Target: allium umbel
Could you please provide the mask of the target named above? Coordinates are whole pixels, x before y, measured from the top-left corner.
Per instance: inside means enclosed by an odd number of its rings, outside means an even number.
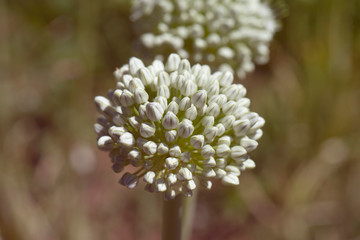
[[[254,69],[254,63],[261,64],[268,62],[269,50],[269,45],[278,27],[277,21],[272,9],[264,0],[180,0],[134,0],[132,19],[135,23],[136,29],[141,37],[141,42],[146,48],[153,49],[164,54],[175,51],[182,57],[187,58],[191,61],[204,63],[221,70],[230,70],[235,69],[238,76],[243,77]]]
[[[116,89],[109,91],[107,98],[100,96],[95,97],[95,102],[98,110],[103,116],[99,118],[95,124],[95,130],[98,135],[98,146],[101,150],[109,151],[113,165],[113,169],[117,174],[130,164],[139,169],[132,173],[126,172],[122,177],[119,182],[129,188],[134,188],[141,178],[147,183],[145,189],[151,192],[165,192],[165,199],[171,199],[180,193],[186,196],[191,196],[193,191],[196,187],[195,177],[201,185],[209,189],[212,185],[211,179],[215,178],[222,179],[223,184],[232,185],[240,184],[238,177],[243,170],[255,167],[255,163],[249,157],[248,153],[255,149],[258,145],[257,141],[262,135],[261,128],[266,121],[256,113],[249,111],[250,100],[245,97],[246,90],[242,84],[233,84],[233,74],[229,72],[211,72],[209,66],[196,64],[192,67],[187,59],[182,59],[176,54],[171,54],[165,64],[158,60],[146,67],[141,60],[134,57],[130,59],[129,63],[114,72],[117,82]]]

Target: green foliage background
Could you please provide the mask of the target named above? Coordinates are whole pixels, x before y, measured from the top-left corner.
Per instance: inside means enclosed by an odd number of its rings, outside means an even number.
[[[0,0],[0,208],[0,240],[34,239],[38,240],[53,239],[160,239],[161,197],[143,191],[141,186],[131,191],[117,184],[118,176],[111,171],[108,156],[97,150],[92,125],[97,115],[93,103],[94,95],[105,95],[107,89],[114,87],[113,70],[122,65],[133,55],[141,56],[137,50],[136,39],[129,20],[130,4],[127,0],[106,0],[102,1],[68,0]],[[213,191],[200,191],[196,213],[192,239],[305,240],[360,240],[360,234],[360,77],[360,2],[356,0],[294,0],[288,2],[288,15],[282,20],[283,26],[272,45],[270,63],[260,67],[243,82],[252,101],[252,109],[260,113],[267,121],[259,146],[252,156],[258,167],[241,175],[239,187],[225,187],[216,182]]]

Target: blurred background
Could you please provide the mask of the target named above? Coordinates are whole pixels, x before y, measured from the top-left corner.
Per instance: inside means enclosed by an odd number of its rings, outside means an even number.
[[[161,196],[143,191],[141,185],[134,190],[128,190],[117,183],[119,176],[112,172],[110,160],[107,155],[97,149],[93,124],[97,116],[93,102],[94,95],[105,95],[108,89],[114,87],[113,71],[127,62],[130,56],[140,56],[133,47],[136,39],[129,20],[130,4],[128,0],[106,0],[102,1],[70,0],[0,0],[0,239],[5,240],[68,240],[88,239],[155,240],[161,237]],[[288,2],[288,14],[282,21],[284,25],[272,43],[270,64],[261,66],[242,83],[248,88],[248,95],[252,101],[252,109],[264,117],[267,122],[258,149],[251,155],[257,165],[256,169],[242,173],[240,187],[224,187],[217,181],[211,191],[200,190],[192,239],[261,240],[360,240],[360,13],[360,2],[355,0],[293,0]]]

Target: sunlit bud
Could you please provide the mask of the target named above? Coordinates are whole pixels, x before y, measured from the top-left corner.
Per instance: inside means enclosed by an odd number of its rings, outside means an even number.
[[[203,166],[207,168],[215,167],[216,166],[216,162],[214,158],[212,157],[209,158],[204,160],[203,162]]]
[[[221,122],[225,128],[225,129],[229,129],[232,128],[234,121],[235,123],[236,118],[232,115],[227,115],[225,116],[219,120],[220,124]]]
[[[165,192],[167,189],[166,183],[165,183],[164,179],[160,178],[161,179],[157,179],[155,182],[155,190],[158,192]]]
[[[182,86],[181,86],[180,90],[182,95],[187,96],[192,96],[197,90],[197,86],[194,81],[190,80],[186,80]]]
[[[180,101],[179,106],[179,108],[181,111],[185,111],[187,109],[191,106],[191,101],[189,97],[185,97]]]
[[[167,144],[161,143],[158,145],[157,153],[158,151],[158,154],[162,155],[168,153],[168,149],[169,150],[167,146],[165,145]]]
[[[123,91],[119,89],[117,89],[114,91],[113,92],[111,96],[111,99],[115,104],[120,106],[121,105],[120,98],[122,94]]]
[[[97,135],[102,136],[107,134],[107,128],[102,125],[98,123],[95,123],[94,126],[94,131],[95,131]]]
[[[180,137],[185,138],[190,137],[194,130],[194,126],[193,126],[191,121],[187,119],[183,119],[178,126],[178,133]]]
[[[222,158],[217,158],[216,161],[216,166],[219,168],[223,168],[221,169],[226,168],[224,167],[228,164],[227,163],[226,159]]]
[[[235,135],[238,136],[244,136],[248,130],[250,125],[250,124],[249,120],[245,119],[243,120],[237,120],[233,123],[233,127]]]
[[[98,140],[97,145],[100,150],[106,151],[110,151],[113,147],[114,143],[111,137],[109,136],[101,136]]]
[[[258,117],[258,118],[255,124],[252,125],[250,129],[253,131],[263,127],[265,123],[265,121],[262,117]]]
[[[123,134],[128,131],[123,127],[111,126],[108,130],[108,134],[115,139],[117,139]]]
[[[170,170],[174,169],[178,166],[179,162],[177,158],[171,157],[169,157],[165,159],[165,164],[166,168],[170,169]]]
[[[187,180],[186,188],[190,190],[194,190],[196,188],[196,184],[193,180],[189,180],[188,182]]]
[[[128,156],[131,161],[132,160],[140,161],[142,159],[142,155],[141,154],[138,150],[134,149],[132,150],[128,153]]]
[[[143,123],[140,125],[140,129],[139,131],[141,136],[145,138],[148,138],[154,135],[156,130],[154,126],[149,123]]]
[[[222,136],[225,132],[225,128],[223,124],[220,123],[215,126],[216,128],[216,135],[218,136]]]
[[[192,104],[190,108],[188,108],[185,112],[185,117],[190,120],[195,120],[197,116],[197,111],[196,107]]]
[[[182,59],[179,65],[179,70],[178,68],[179,73],[182,73],[186,71],[189,72],[191,71],[191,67],[190,63],[187,59],[183,59],[183,61]]]
[[[167,109],[167,111],[170,111],[174,113],[175,114],[177,114],[179,110],[179,106],[175,101],[171,101],[168,106]]]
[[[178,69],[179,65],[181,60],[179,55],[175,54],[170,54],[170,55],[166,63],[165,67],[166,71],[171,72],[172,72]]]
[[[235,147],[231,147],[231,158],[235,160],[241,160],[244,155],[248,153],[247,152],[244,147],[240,146],[233,146]]]
[[[160,85],[160,86],[157,91],[157,95],[160,96],[164,96],[162,97],[168,98],[170,97],[170,93],[169,88],[165,85]]]
[[[131,57],[133,58],[130,58],[129,65],[129,69],[131,74],[134,75],[136,74],[139,69],[144,67],[144,66],[143,62],[139,59],[135,57]]]
[[[234,111],[235,113],[236,107],[236,102],[232,101],[229,101],[223,105],[222,106],[222,110],[225,115],[233,115]]]
[[[157,147],[156,143],[152,141],[150,141],[146,142],[143,146],[143,151],[147,154],[148,154],[152,155],[156,153]]]
[[[154,102],[158,102],[162,107],[162,109],[166,109],[167,107],[167,98],[161,96],[157,96],[154,100]]]
[[[178,172],[177,178],[181,181],[186,180],[190,180],[192,179],[192,175],[191,171],[187,168],[186,167],[184,168],[180,168],[180,170]]]
[[[242,164],[243,164],[243,166],[247,169],[252,169],[256,167],[254,166],[256,166],[254,161],[250,159],[245,160]]]
[[[133,98],[134,96],[131,92],[125,89],[122,93],[120,97],[120,100],[121,106],[126,107],[132,106],[134,103],[134,98]]]
[[[155,176],[156,176],[155,172],[151,171],[148,171],[144,176],[143,178],[146,183],[153,184],[155,180]]]
[[[219,77],[219,82],[220,86],[226,87],[227,86],[231,85],[233,81],[233,77],[234,78],[232,73],[228,71],[227,71],[223,73],[222,74],[220,78]]]
[[[214,155],[215,153],[215,151],[211,145],[204,145],[206,146],[202,147],[201,152],[201,154],[204,158],[208,158]]]
[[[135,139],[133,135],[131,133],[127,132],[123,134],[122,134],[119,139],[118,142],[121,146],[126,147],[131,147],[135,145]]]
[[[195,135],[191,137],[190,142],[192,146],[196,149],[200,149],[204,146],[205,138],[203,135]]]
[[[238,100],[237,103],[238,105],[246,108],[249,108],[250,104],[250,99],[246,98],[242,98]]]
[[[216,177],[216,173],[213,169],[209,168],[210,169],[204,169],[202,174],[206,177],[209,178],[211,178]]]
[[[218,94],[220,95],[216,95],[212,96],[209,100],[209,103],[217,103],[219,106],[223,106],[227,101],[227,97],[223,94]]]
[[[146,103],[148,101],[149,97],[149,96],[145,90],[141,88],[137,88],[135,91],[134,95],[134,99],[135,103],[140,104]]]
[[[138,177],[136,175],[126,172],[128,173],[125,173],[119,181],[119,183],[131,189],[132,188],[136,187],[136,186],[138,183]]]
[[[107,108],[111,107],[111,105],[110,101],[106,98],[102,96],[96,96],[95,99],[95,104],[97,108],[100,113],[104,113],[105,112]]]
[[[239,168],[235,166],[231,165],[229,165],[225,167],[225,169],[227,172],[232,174],[236,176],[240,176],[241,173],[240,172]]]
[[[175,114],[173,112],[169,111],[168,111],[163,118],[162,123],[163,127],[168,130],[177,128],[178,124],[179,124],[179,120]]]
[[[247,152],[250,152],[256,149],[258,145],[258,142],[254,140],[247,137],[243,137],[240,142],[241,145],[245,148]]]
[[[226,177],[227,172],[222,168],[217,168],[216,170],[215,168],[216,177],[219,178],[219,179],[224,177],[225,175]]]
[[[230,146],[231,142],[231,137],[229,136],[223,136],[219,138],[218,141],[218,145],[224,144],[228,146]]]
[[[207,98],[207,92],[204,90],[200,90],[198,91],[193,95],[192,95],[191,99],[192,105],[193,103],[196,107],[197,108],[201,108],[206,104]]]
[[[156,122],[154,121],[159,121],[162,117],[164,113],[164,110],[160,103],[155,102],[151,102],[146,105],[146,112],[147,116],[150,120]]]
[[[166,179],[169,186],[173,185],[177,182],[177,178],[176,174],[170,173],[167,178],[168,179]]]
[[[225,185],[239,185],[239,178],[236,176],[230,173],[226,175],[222,178],[222,183]]]
[[[176,146],[171,147],[169,150],[169,155],[173,157],[180,157],[181,153],[181,151],[180,147],[176,145]]]
[[[252,140],[257,140],[261,138],[263,134],[263,131],[261,129],[257,129],[254,133],[250,134],[249,133],[249,138],[254,139]]]
[[[201,123],[203,124],[201,125],[205,127],[209,126],[213,126],[214,124],[214,116],[204,116]]]
[[[129,82],[128,89],[133,93],[134,93],[136,89],[145,89],[145,88],[142,82],[139,78],[134,78]]]
[[[154,76],[153,78],[152,74],[148,68],[144,67],[142,68],[138,71],[138,76],[142,82],[144,86],[150,85],[152,83]]]
[[[166,131],[165,134],[166,141],[169,143],[171,143],[175,141],[177,137],[177,131],[175,130],[169,130],[171,131]]]

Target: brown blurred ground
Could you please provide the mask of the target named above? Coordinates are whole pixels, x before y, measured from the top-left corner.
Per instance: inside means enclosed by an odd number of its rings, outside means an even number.
[[[123,64],[133,55],[139,55],[134,48],[134,36],[129,19],[129,3],[124,0],[91,1],[51,0],[0,0],[0,133],[1,137],[0,164],[0,239],[7,240],[108,239],[160,239],[161,198],[138,189],[129,191],[117,183],[118,177],[111,171],[108,156],[97,150],[92,125],[97,115],[93,106],[93,96],[105,94],[107,89],[113,87],[112,71]],[[240,187],[224,187],[216,182],[213,191],[200,191],[192,239],[257,240],[360,240],[360,234],[360,40],[360,1],[324,0],[294,0],[289,3],[289,15],[284,20],[283,28],[272,45],[271,63],[260,67],[243,82],[252,101],[252,109],[260,113],[267,121],[259,148],[252,154],[258,168],[242,174]]]

